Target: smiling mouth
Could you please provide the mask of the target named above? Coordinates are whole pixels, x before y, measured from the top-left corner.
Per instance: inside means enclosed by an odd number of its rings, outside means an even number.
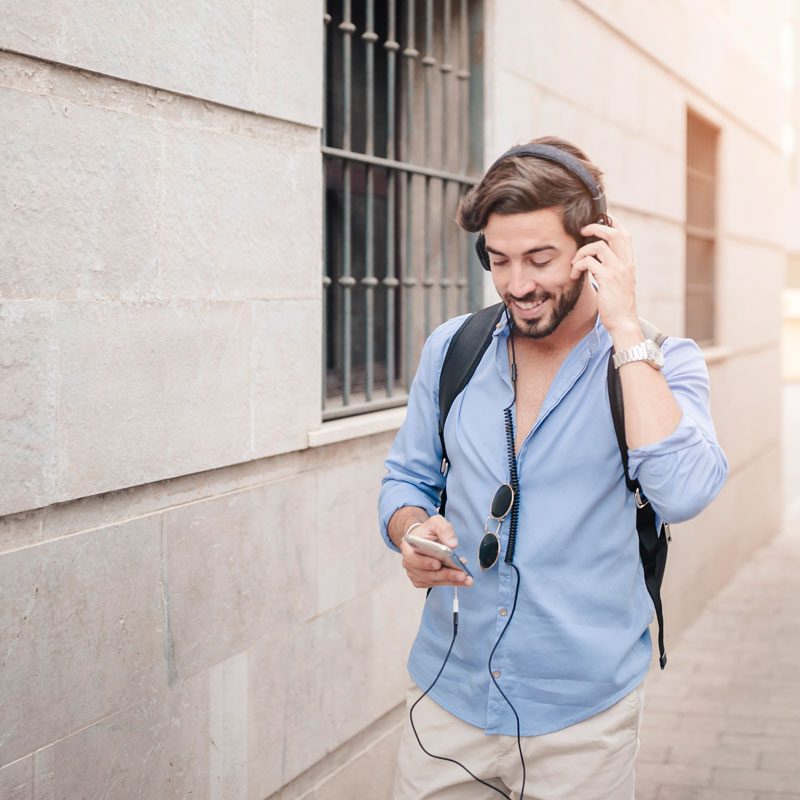
[[[536,311],[545,303],[547,299],[543,299],[535,302],[523,302],[515,300],[513,302],[516,307],[524,311]]]

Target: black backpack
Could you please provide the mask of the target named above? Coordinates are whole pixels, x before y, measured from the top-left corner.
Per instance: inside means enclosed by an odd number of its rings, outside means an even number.
[[[660,532],[656,527],[655,512],[644,494],[638,481],[631,479],[628,470],[628,450],[625,436],[624,411],[619,373],[612,365],[613,348],[608,360],[607,383],[610,406],[627,488],[635,495],[636,513],[636,526],[639,538],[639,548],[647,590],[653,602],[658,624],[659,665],[663,671],[667,662],[664,643],[662,606],[660,592],[671,535],[667,524],[662,524]],[[449,464],[444,443],[444,424],[453,402],[469,382],[491,341],[493,332],[503,313],[503,304],[499,303],[476,312],[468,317],[453,336],[444,359],[439,382],[439,435],[443,454],[442,473],[446,475]],[[646,320],[639,319],[645,337],[653,340],[660,346],[667,337]],[[442,492],[439,512],[444,515],[446,503],[446,487]]]

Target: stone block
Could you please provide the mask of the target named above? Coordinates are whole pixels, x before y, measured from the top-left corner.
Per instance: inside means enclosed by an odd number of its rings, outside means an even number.
[[[253,106],[262,113],[316,127],[322,126],[323,104],[323,46],[324,26],[320,4],[314,0],[301,0],[287,4],[279,0],[257,0],[253,5],[253,57],[252,80]]]
[[[126,709],[74,733],[35,753],[36,800],[65,800],[75,798],[164,798],[210,800],[220,796],[223,777],[212,764],[212,754],[226,743],[215,743],[209,721],[209,676],[204,675],[158,692]],[[228,797],[239,798],[240,794],[233,792]],[[219,788],[212,793],[211,786]]]
[[[357,757],[335,772],[330,777],[319,784],[310,792],[303,796],[303,800],[339,800],[343,798],[363,796],[377,798],[391,796],[395,773],[402,726],[396,726],[388,733],[375,741]]]
[[[35,788],[34,775],[34,757],[31,755],[0,768],[0,796],[6,800],[37,800],[34,793]]]
[[[770,447],[777,446],[780,436],[780,373],[779,352],[777,345],[728,358],[715,364],[710,371],[712,413],[719,441],[725,452],[732,471]],[[758,424],[742,425],[743,420],[757,420]]]
[[[727,237],[719,241],[717,267],[717,300],[716,305],[718,342],[723,345],[736,348],[745,348],[779,343],[781,336],[781,293],[786,262],[784,254],[773,246]],[[758,284],[758,294],[754,294],[754,283]]]
[[[41,540],[42,531],[43,509],[37,509],[33,511],[0,516],[0,553],[12,549],[29,545]]]
[[[209,769],[208,794],[209,800],[248,800],[248,769],[251,762],[248,747],[248,685],[250,678],[248,670],[248,654],[243,652],[211,668],[208,673],[208,741]],[[254,760],[264,757],[258,742],[252,756]]]
[[[312,616],[316,606],[315,588],[316,556],[315,477],[312,473],[180,507],[164,513],[164,532],[166,555],[166,586],[177,679],[194,675],[243,651],[263,637],[287,636],[291,628]]]
[[[282,784],[295,778],[342,742],[354,735],[374,719],[365,699],[364,670],[358,666],[365,664],[369,654],[369,632],[363,621],[368,596],[340,606],[305,623],[292,631],[285,672],[289,677],[286,699],[286,713],[283,724],[284,746]],[[309,668],[310,665],[324,665],[324,668]]]
[[[162,602],[160,529],[158,517],[145,517],[111,527],[3,554],[0,558],[0,626],[3,683],[0,692],[0,718],[4,719],[0,739],[0,764],[6,764],[146,697],[166,685],[164,611]]]
[[[319,427],[321,418],[321,307],[319,301],[276,300],[253,303],[253,328],[250,359],[251,370],[252,448],[253,458],[306,448],[308,431]]]
[[[750,131],[735,125],[727,126],[719,147],[719,171],[721,176],[725,176],[725,189],[718,199],[718,218],[722,233],[728,233],[733,237],[746,237],[773,248],[780,254],[785,234],[784,207],[788,182],[785,164],[779,151],[760,139],[756,138]],[[753,268],[751,280],[759,273]],[[747,169],[742,169],[742,164],[747,164]]]
[[[105,297],[129,299],[146,295],[152,290],[158,263],[159,195],[157,191],[160,145],[157,125],[153,120],[84,103],[7,88],[0,106],[0,147],[10,158],[0,180],[0,236],[5,244],[0,259],[0,295],[10,299],[94,299]]]
[[[398,557],[388,551],[377,529],[377,498],[384,469],[382,464],[386,453],[348,454],[348,445],[329,447],[329,467],[319,470],[317,495],[319,552],[317,585],[318,589],[318,613],[324,613],[388,581],[395,587],[400,574],[405,575]]]
[[[172,298],[230,299],[243,297],[265,299],[321,297],[322,176],[318,134],[313,131],[290,131],[286,126],[272,123],[239,132],[214,130],[199,125],[167,127],[164,132],[163,186],[161,199],[159,297]]]
[[[249,351],[251,340],[250,308],[244,303],[183,302],[148,304],[115,303],[69,304],[61,308],[58,335],[61,349],[59,499],[74,498],[246,460],[250,456]]]
[[[56,428],[58,351],[54,334],[54,307],[50,304],[10,303],[0,303],[0,429],[0,473],[4,477],[0,483],[0,516],[44,505],[53,492],[56,472]],[[25,531],[15,525],[11,531],[4,525],[3,543],[10,545],[20,543]]]
[[[495,80],[485,101],[496,112],[488,115],[493,120],[495,133],[503,137],[496,142],[496,149],[486,162],[486,167],[505,150],[516,144],[524,143],[535,137],[542,128],[541,107],[543,93],[535,83],[532,76],[521,75],[515,71],[496,64],[494,70]]]
[[[288,706],[290,685],[308,673],[326,672],[330,681],[335,682],[336,678],[328,673],[326,664],[304,659],[297,663],[290,661],[290,638],[296,628],[290,628],[264,637],[254,644],[247,653],[248,764],[248,800],[262,800],[280,789],[283,784],[287,718],[295,716],[296,709]],[[311,726],[307,732],[316,735],[316,730]]]
[[[77,6],[52,0],[33,6],[14,0],[4,8],[0,39],[3,48],[138,83],[317,127],[322,121],[322,8],[310,0],[287,5],[273,0],[240,0],[222,5],[206,0],[191,3],[186,0],[165,4],[151,0],[132,6],[91,1]]]

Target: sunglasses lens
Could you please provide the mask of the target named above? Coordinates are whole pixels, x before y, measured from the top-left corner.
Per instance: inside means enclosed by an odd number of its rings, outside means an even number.
[[[509,484],[503,484],[497,490],[491,504],[491,515],[497,519],[501,519],[509,513],[513,502],[513,490]]]
[[[499,541],[497,536],[493,533],[486,533],[480,543],[479,552],[479,561],[481,569],[485,570],[491,568],[497,560],[499,552]]]

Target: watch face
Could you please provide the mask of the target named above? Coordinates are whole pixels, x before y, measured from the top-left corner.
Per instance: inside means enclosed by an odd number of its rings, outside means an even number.
[[[647,360],[657,368],[660,369],[664,366],[664,359],[662,350],[653,340],[646,340],[645,344],[647,353]]]

